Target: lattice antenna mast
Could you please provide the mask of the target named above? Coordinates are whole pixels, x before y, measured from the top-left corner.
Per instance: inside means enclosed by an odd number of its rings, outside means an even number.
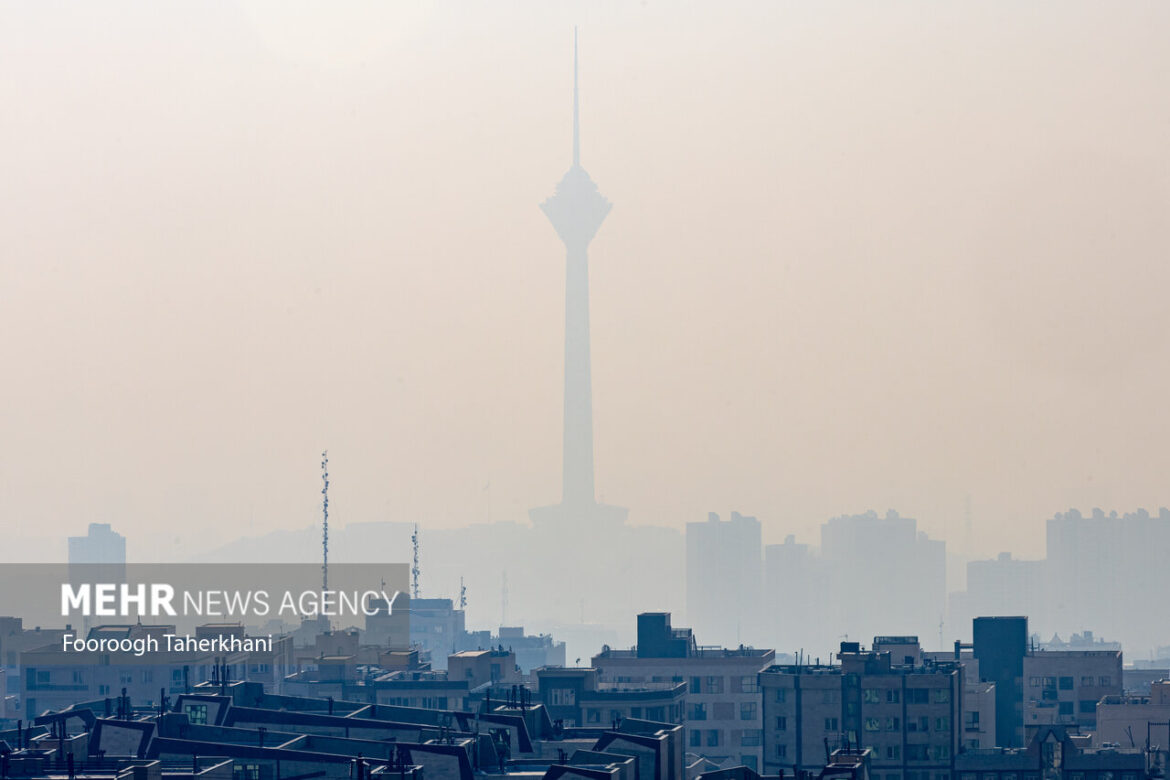
[[[419,551],[419,529],[416,523],[411,538],[413,550],[413,561],[411,570],[412,580],[412,597],[418,599],[420,594],[419,580],[420,576]]]
[[[329,486],[328,457],[327,450],[322,453],[321,465],[323,486],[321,491],[323,498],[323,535],[322,540],[323,554],[322,577],[322,590],[324,594],[328,589],[328,557],[329,541],[328,537],[329,531],[328,521],[329,515],[329,503],[328,492]]]
[[[466,594],[466,588],[464,583],[464,579],[461,575],[460,579],[459,604],[461,610],[466,610],[467,601]]]

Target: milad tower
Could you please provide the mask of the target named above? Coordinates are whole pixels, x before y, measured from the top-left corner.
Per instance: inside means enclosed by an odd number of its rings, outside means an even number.
[[[574,32],[574,68],[571,166],[558,184],[555,193],[540,205],[565,246],[566,261],[563,452],[562,500],[560,504],[531,509],[529,514],[534,526],[547,528],[584,529],[612,528],[624,524],[628,511],[624,508],[597,503],[595,496],[589,297],[588,246],[612,207],[580,163],[580,123],[576,32]]]

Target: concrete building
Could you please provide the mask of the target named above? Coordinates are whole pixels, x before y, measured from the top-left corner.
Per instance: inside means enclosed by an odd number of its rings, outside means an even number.
[[[1005,552],[993,559],[969,561],[966,566],[966,590],[950,594],[948,624],[956,636],[966,641],[972,641],[969,631],[975,617],[986,615],[1016,615],[1039,616],[1045,613],[1047,597],[1047,570],[1045,560],[1020,560]]]
[[[1024,748],[996,748],[988,750],[968,750],[956,757],[953,780],[1144,780],[1150,776],[1146,754],[1138,749],[1093,748],[1087,737],[1074,735],[1059,726],[1044,726],[1037,729]]]
[[[954,757],[961,747],[960,719],[962,712],[963,675],[960,663],[925,661],[914,637],[888,637],[875,639],[874,650],[864,651],[858,643],[842,642],[837,664],[772,666],[759,674],[764,718],[764,773],[817,772],[824,766],[826,747],[863,747],[871,750],[871,773],[885,780],[917,775],[921,780],[949,778]]]
[[[978,617],[973,622],[973,655],[978,664],[979,679],[995,683],[995,701],[996,745],[1000,747],[1020,747],[1024,744],[1023,681],[1024,677],[1023,662],[1028,646],[1028,622],[1026,617]]]
[[[21,652],[20,662],[23,672],[20,683],[21,702],[24,718],[32,718],[47,710],[61,710],[80,702],[110,699],[125,695],[151,706],[157,706],[166,698],[171,698],[208,679],[250,681],[260,684],[271,683],[292,665],[292,648],[290,639],[273,637],[271,650],[262,647],[231,652],[205,652],[167,649],[166,635],[176,633],[174,625],[103,625],[92,628],[86,636],[87,640],[139,643],[156,642],[158,647],[139,657],[131,651],[106,652],[82,649],[64,649],[62,641]],[[247,638],[237,624],[211,624],[196,628],[195,639],[237,636],[249,645],[264,645],[269,638]]]
[[[1170,679],[1152,683],[1149,695],[1143,696],[1128,695],[1103,697],[1096,705],[1096,729],[1093,734],[1093,744],[1100,747],[1115,745],[1126,747],[1153,747],[1158,745],[1163,753],[1170,749]]]
[[[536,670],[539,700],[549,712],[550,717],[563,723],[565,727],[586,726],[609,726],[628,718],[643,719],[672,723],[683,723],[687,687],[685,682],[633,683],[602,683],[598,669],[589,668],[546,668]]]
[[[419,647],[430,654],[432,667],[436,669],[444,669],[449,656],[461,650],[471,649],[466,643],[465,612],[461,609],[456,609],[452,599],[440,598],[409,598],[409,625],[410,645]]]
[[[602,682],[636,684],[687,683],[684,722],[688,750],[704,755],[714,761],[730,761],[758,769],[762,764],[763,724],[758,673],[773,663],[774,650],[745,647],[734,649],[698,646],[690,628],[672,629],[669,613],[643,613],[638,615],[638,643],[630,650],[605,649],[592,658],[591,666],[597,669]]]
[[[498,648],[499,649],[461,651],[450,656],[448,660],[448,677],[453,680],[467,681],[472,689],[483,685],[518,684],[524,680],[516,663],[516,656],[514,652]]]
[[[1022,671],[1026,684],[1024,696],[1024,725],[1027,730],[1042,725],[1056,725],[1075,727],[1087,732],[1096,729],[1097,704],[1104,696],[1122,696],[1122,653],[1118,650],[1095,651],[1033,651],[1024,656]]]
[[[126,561],[126,538],[113,530],[109,523],[90,523],[86,536],[68,537],[68,564],[95,564],[125,566]]]
[[[821,526],[821,558],[826,570],[824,578],[809,584],[810,588],[825,589],[824,611],[818,623],[817,647],[833,647],[832,642],[826,643],[825,630],[835,631],[835,635],[874,636],[894,625],[902,632],[923,637],[937,636],[939,625],[946,612],[946,550],[944,542],[933,540],[917,529],[917,520],[902,517],[892,510],[881,516],[872,511],[860,515],[835,517]],[[803,598],[806,593],[797,593],[794,597]]]
[[[522,673],[527,674],[540,667],[553,666],[564,666],[566,662],[566,652],[565,643],[557,641],[547,634],[527,635],[522,626],[500,626],[498,635],[494,639],[494,644],[505,647],[516,655],[516,662]]]
[[[802,643],[814,640],[810,631],[822,618],[826,610],[827,589],[820,585],[825,574],[816,550],[809,545],[796,543],[794,536],[788,535],[783,544],[766,545],[764,549],[764,593],[769,596],[767,608],[762,611],[761,622],[768,632],[769,641],[776,644],[777,651],[795,651],[801,646],[813,647]],[[791,642],[798,647],[789,646],[780,642]]]
[[[68,631],[72,631],[72,627],[68,626],[64,629],[52,629],[37,627],[25,628],[22,617],[0,616],[0,667],[5,673],[6,683],[0,693],[19,694],[22,679],[21,656],[26,651],[47,647],[60,647],[63,635]]]
[[[732,512],[729,520],[723,522],[716,513],[709,513],[706,522],[688,522],[686,529],[686,592],[687,616],[693,628],[717,643],[733,646],[762,640],[761,632],[762,558],[761,529],[758,519]]]

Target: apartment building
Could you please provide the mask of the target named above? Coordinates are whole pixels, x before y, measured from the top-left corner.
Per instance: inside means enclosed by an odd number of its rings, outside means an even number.
[[[672,628],[668,612],[638,614],[637,646],[629,650],[606,649],[592,658],[592,666],[598,670],[602,682],[632,684],[687,683],[684,716],[685,738],[688,751],[701,754],[716,762],[728,760],[757,770],[763,762],[763,722],[758,673],[772,664],[775,654],[771,649],[706,647],[698,646],[690,628]]]
[[[649,720],[670,723],[683,723],[687,686],[684,682],[636,683],[602,683],[598,670],[591,668],[544,668],[536,671],[539,699],[554,720],[558,720],[567,728],[582,726],[597,726],[610,727],[628,718]]]
[[[1103,697],[1123,695],[1122,654],[1120,650],[1067,651],[1037,651],[1029,652],[1023,659],[1024,705],[1024,725],[1026,730],[1043,725],[1074,726],[1085,732],[1093,731],[1097,724],[1097,704]]]
[[[779,665],[766,668],[759,676],[762,695],[764,735],[764,773],[817,771],[824,766],[827,752],[834,747],[871,749],[871,774],[877,780],[949,780],[954,757],[960,749],[963,682],[962,666],[955,662],[937,662],[923,658],[916,637],[878,637],[874,650],[866,651],[856,642],[842,642],[837,665]]]

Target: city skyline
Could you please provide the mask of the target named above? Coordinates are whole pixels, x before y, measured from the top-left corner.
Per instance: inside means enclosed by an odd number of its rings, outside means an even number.
[[[211,549],[230,538],[303,528],[317,521],[317,453],[327,445],[336,464],[333,523],[409,520],[440,529],[478,522],[524,522],[528,507],[556,500],[563,279],[550,259],[558,246],[531,204],[547,194],[548,172],[564,168],[567,56],[574,20],[589,54],[590,167],[621,207],[594,246],[593,355],[599,501],[630,507],[631,524],[682,527],[732,508],[760,518],[765,543],[814,538],[818,524],[844,514],[894,508],[949,543],[962,529],[970,495],[978,552],[1039,556],[1045,520],[1070,508],[1127,511],[1164,506],[1165,373],[1164,236],[1167,107],[1147,99],[1167,59],[1154,34],[1167,10],[1148,4],[1108,12],[1081,4],[1055,28],[1036,16],[999,28],[994,9],[940,9],[925,28],[953,47],[958,65],[898,13],[750,9],[768,32],[710,11],[676,19],[662,11],[536,12],[488,74],[478,67],[492,50],[475,30],[505,35],[502,19],[455,20],[437,11],[398,19],[452,31],[441,51],[428,53],[424,38],[367,30],[387,10],[354,10],[323,30],[320,44],[359,53],[326,66],[304,31],[315,22],[248,5],[196,18],[181,9],[118,17],[104,37],[90,41],[83,15],[64,21],[32,6],[6,9],[3,40],[15,65],[0,87],[18,119],[0,131],[13,171],[4,185],[4,307],[6,385],[0,499],[19,555],[106,521],[146,551]],[[89,63],[76,85],[49,65],[86,40]],[[865,65],[899,84],[883,92],[858,80]]]

